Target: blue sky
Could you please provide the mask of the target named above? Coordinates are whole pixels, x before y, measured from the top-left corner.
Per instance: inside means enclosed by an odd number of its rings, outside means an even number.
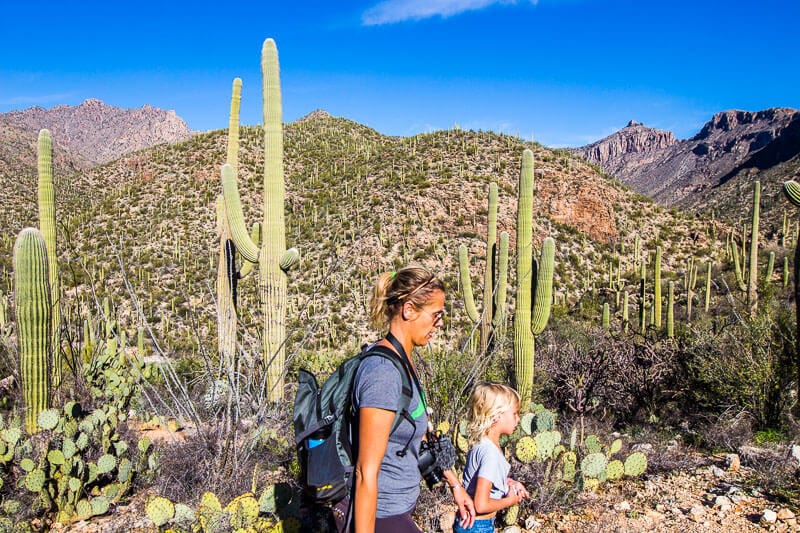
[[[795,0],[728,1],[566,0],[402,0],[258,2],[113,2],[109,1],[6,2],[0,10],[0,113],[32,106],[76,105],[91,97],[119,107],[134,108],[147,104],[176,111],[195,130],[226,128],[231,82],[236,75],[243,79],[242,123],[260,123],[260,45],[267,36],[276,39],[280,55],[285,121],[294,120],[317,108],[363,123],[385,134],[407,135],[455,126],[517,134],[550,146],[577,146],[597,140],[624,126],[631,119],[674,132],[679,139],[694,135],[715,112],[730,109],[758,110],[778,106],[800,108],[800,41],[797,37],[800,3]]]

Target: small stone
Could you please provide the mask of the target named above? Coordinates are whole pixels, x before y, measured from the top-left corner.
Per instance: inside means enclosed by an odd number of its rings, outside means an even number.
[[[718,509],[722,512],[729,512],[732,508],[732,502],[728,497],[724,496],[717,496],[714,500],[714,507]]]
[[[774,524],[777,520],[777,514],[773,510],[769,509],[765,509],[762,513],[761,522],[767,524]]]
[[[528,516],[525,520],[525,527],[527,530],[531,530],[539,528],[542,526],[542,523],[536,519],[532,516]]]
[[[727,470],[734,472],[738,472],[741,467],[741,461],[739,455],[734,453],[730,453],[732,454],[727,454],[725,459]]]
[[[790,453],[791,457],[794,459],[797,467],[800,467],[800,445],[795,444],[791,446]]]
[[[705,509],[702,505],[696,504],[691,507],[689,511],[689,517],[694,521],[699,523],[703,518],[706,513]]]
[[[712,466],[708,468],[710,472],[714,477],[721,478],[725,476],[725,471],[720,468],[716,466]]]
[[[789,509],[787,508],[781,508],[777,513],[777,519],[779,520],[786,521],[790,519],[794,519],[796,514]]]
[[[751,499],[751,498],[741,493],[735,493],[730,495],[730,499],[734,504],[739,505],[746,503],[752,500]]]
[[[648,510],[645,512],[645,516],[655,522],[660,522],[664,520],[665,518],[663,514],[659,512],[652,510]]]
[[[629,502],[625,501],[623,501],[614,505],[614,509],[618,512],[627,512],[631,510],[631,506]]]
[[[666,510],[666,506],[662,504],[658,504],[655,506],[655,510],[660,513],[664,513]]]
[[[514,525],[513,526],[509,526],[505,527],[502,531],[502,533],[522,533],[521,527]]]
[[[654,449],[653,445],[649,443],[641,443],[634,445],[632,448],[633,451],[638,451],[642,452],[646,454],[653,453]]]

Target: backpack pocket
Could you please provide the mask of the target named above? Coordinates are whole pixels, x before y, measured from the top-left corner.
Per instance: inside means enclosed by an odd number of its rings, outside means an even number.
[[[306,485],[316,501],[321,502],[335,502],[343,498],[347,493],[348,474],[342,463],[337,448],[336,437],[333,431],[333,422],[329,425],[324,426],[303,440],[302,445],[306,459],[305,479]]]

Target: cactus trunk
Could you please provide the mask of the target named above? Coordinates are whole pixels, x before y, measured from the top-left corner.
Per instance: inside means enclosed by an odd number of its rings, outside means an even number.
[[[661,246],[657,246],[656,251],[656,256],[654,266],[654,298],[653,303],[654,307],[653,312],[653,326],[659,331],[662,323],[661,315],[662,316],[661,272],[662,254],[662,250]]]
[[[52,380],[55,386],[60,384],[62,367],[60,345],[60,289],[59,285],[56,240],[55,201],[54,183],[52,169],[52,141],[50,133],[47,129],[43,129],[39,132],[38,141],[38,193],[39,227],[45,241],[48,263],[51,310],[51,334]]]
[[[30,434],[38,431],[37,417],[40,412],[50,407],[50,396],[51,361],[50,354],[52,338],[52,311],[47,250],[43,235],[36,228],[25,228],[20,232],[14,247],[15,300],[19,348],[19,358],[21,385],[25,410],[25,427]]]
[[[552,295],[553,266],[555,246],[552,238],[548,238],[543,241],[540,262],[533,261],[532,238],[533,198],[533,153],[526,149],[523,154],[519,184],[517,222],[517,297],[514,321],[514,355],[516,386],[524,406],[531,399],[534,370],[535,350],[535,336],[541,333],[549,318]]]
[[[749,271],[747,291],[747,302],[749,306],[751,316],[754,316],[758,307],[758,256],[759,231],[759,226],[760,182],[756,180],[754,184],[753,201],[753,210],[751,222],[750,256],[749,265]]]

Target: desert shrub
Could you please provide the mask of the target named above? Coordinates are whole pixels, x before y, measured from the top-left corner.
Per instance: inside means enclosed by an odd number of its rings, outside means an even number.
[[[762,312],[752,318],[743,317],[738,323],[721,329],[718,333],[698,333],[685,348],[683,356],[687,376],[691,376],[690,399],[699,411],[720,413],[730,409],[734,411],[747,411],[753,418],[756,429],[780,428],[793,400],[790,393],[793,387],[795,374],[793,365],[794,347],[794,326],[792,313],[786,309],[776,308],[769,312]]]

